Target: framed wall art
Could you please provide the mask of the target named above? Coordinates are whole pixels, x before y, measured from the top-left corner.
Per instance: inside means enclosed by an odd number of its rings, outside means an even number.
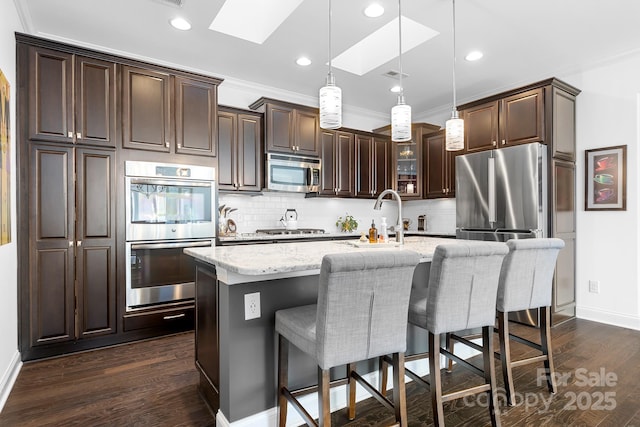
[[[626,145],[587,150],[585,152],[585,210],[626,210]]]

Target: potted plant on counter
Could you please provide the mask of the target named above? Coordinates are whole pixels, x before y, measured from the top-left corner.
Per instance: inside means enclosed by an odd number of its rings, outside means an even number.
[[[341,232],[355,232],[358,227],[358,223],[352,215],[346,214],[344,218],[341,216],[336,220],[336,225]]]

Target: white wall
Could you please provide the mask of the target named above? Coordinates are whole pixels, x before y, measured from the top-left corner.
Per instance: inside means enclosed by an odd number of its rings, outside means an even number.
[[[577,231],[577,313],[579,317],[636,329],[640,329],[639,250],[640,240],[638,199],[639,181],[638,168],[639,164],[640,90],[640,51],[580,73],[563,79],[581,89],[577,104]],[[627,211],[584,211],[584,196],[585,150],[627,144]],[[600,281],[600,294],[588,292],[588,280]]]
[[[17,275],[16,210],[16,138],[15,134],[16,124],[16,86],[15,59],[16,53],[14,32],[23,30],[14,4],[12,0],[0,0],[0,68],[10,83],[10,95],[11,133],[10,137],[11,199],[11,243],[0,246],[0,309],[0,375],[0,411],[4,404],[21,365],[17,339],[18,322],[17,313]]]

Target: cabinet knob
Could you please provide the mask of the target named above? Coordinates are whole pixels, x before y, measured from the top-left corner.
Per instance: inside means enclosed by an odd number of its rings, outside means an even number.
[[[177,148],[179,149],[182,148],[182,144],[178,143],[180,144],[177,144]]]
[[[76,244],[77,247],[80,247],[82,245],[82,241],[77,241]]]
[[[446,193],[446,189],[443,188],[442,191],[444,195]]]
[[[502,143],[502,145],[506,145],[506,142],[503,138]]]
[[[82,134],[79,132],[76,133],[76,138],[78,139],[82,139]]]
[[[69,247],[73,247],[73,241],[69,241]]]
[[[497,144],[497,142],[496,141],[492,141],[492,145],[495,147]]]
[[[68,131],[68,138],[73,138],[73,133],[72,131]]]
[[[169,141],[166,141],[165,143],[165,147],[168,148],[170,147],[170,145]]]

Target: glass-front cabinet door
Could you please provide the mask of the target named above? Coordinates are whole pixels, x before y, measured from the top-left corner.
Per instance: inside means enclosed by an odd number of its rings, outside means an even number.
[[[396,175],[395,187],[397,192],[403,197],[420,197],[421,186],[418,178],[419,174],[418,168],[419,168],[418,144],[412,141],[404,143],[391,143],[395,145]]]

